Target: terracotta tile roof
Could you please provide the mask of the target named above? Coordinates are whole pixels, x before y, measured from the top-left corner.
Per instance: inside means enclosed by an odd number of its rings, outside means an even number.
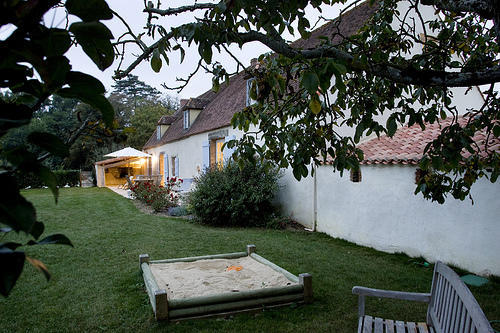
[[[426,124],[426,128],[423,132],[419,125],[415,125],[398,129],[392,139],[385,135],[378,138],[371,139],[362,143],[358,146],[364,153],[364,159],[361,163],[366,165],[375,164],[406,164],[417,165],[423,154],[426,145],[440,134],[443,127],[450,125],[452,119],[448,118],[440,123]],[[481,156],[486,158],[486,153],[484,147],[486,140],[486,135],[482,132],[477,132],[473,139],[481,149]],[[500,154],[500,140],[491,136],[488,143],[488,149],[499,152]],[[463,127],[466,123],[468,118],[460,117],[458,123]],[[471,154],[467,152],[464,152],[464,157]]]
[[[157,139],[156,130],[151,136],[142,149],[147,149],[185,138],[192,135],[214,130],[224,127],[229,126],[232,118],[235,113],[241,111],[246,105],[246,79],[243,71],[230,78],[229,85],[222,84],[218,92],[216,93],[210,90],[199,96],[188,100],[181,100],[181,106],[172,117],[174,119],[166,132],[160,140]],[[375,12],[376,8],[370,6],[365,2],[352,9],[344,14],[341,19],[338,18],[313,31],[311,37],[307,40],[300,39],[291,44],[293,47],[306,49],[314,47],[320,43],[319,36],[327,36],[333,39],[334,42],[341,42],[340,31],[343,36],[350,36],[359,30],[368,19]],[[196,109],[202,109],[202,111],[189,129],[185,130],[183,127],[182,111],[189,108]]]

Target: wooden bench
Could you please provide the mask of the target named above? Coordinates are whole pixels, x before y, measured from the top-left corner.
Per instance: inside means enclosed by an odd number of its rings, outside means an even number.
[[[450,332],[457,333],[493,333],[494,331],[473,295],[456,273],[443,263],[437,262],[435,266],[431,289],[431,293],[417,293],[393,291],[367,288],[356,286],[352,289],[353,294],[359,295],[358,304],[359,323],[358,328],[358,333],[384,333],[388,332],[401,333],[446,333]],[[396,321],[373,317],[365,314],[365,296],[370,296],[422,302],[429,303],[426,322],[410,322]]]

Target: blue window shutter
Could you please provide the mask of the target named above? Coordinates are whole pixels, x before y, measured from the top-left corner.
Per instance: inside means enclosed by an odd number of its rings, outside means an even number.
[[[170,177],[168,173],[169,172],[168,163],[168,155],[166,154],[164,155],[163,156],[163,167],[165,168],[165,172],[164,177],[165,177],[164,181],[166,181],[168,177]]]
[[[202,164],[203,170],[209,167],[210,152],[209,149],[210,145],[209,141],[204,141],[202,144],[202,156],[203,166]]]
[[[175,177],[179,177],[179,158],[177,157],[175,157]]]
[[[235,150],[234,148],[229,148],[225,146],[223,151],[224,161],[226,161],[230,159]],[[226,136],[224,142],[226,143],[231,140],[235,140],[237,136],[233,135],[228,135],[230,136]]]

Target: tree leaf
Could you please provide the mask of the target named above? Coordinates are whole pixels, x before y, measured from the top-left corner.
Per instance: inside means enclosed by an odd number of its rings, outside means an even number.
[[[69,149],[67,145],[60,139],[56,136],[52,134],[44,132],[36,132],[36,131],[29,134],[27,138],[28,142],[29,142],[47,151],[56,156],[63,157],[67,157],[69,154]]]
[[[305,71],[302,77],[301,83],[304,88],[312,95],[315,94],[318,89],[319,81],[318,75],[314,72],[310,71]]]
[[[71,242],[65,235],[61,234],[54,234],[48,236],[41,240],[37,242],[35,242],[39,245],[56,244],[73,246]]]
[[[2,268],[0,271],[0,292],[3,296],[7,297],[14,286],[20,275],[23,269],[25,260],[25,256],[24,252],[18,251],[13,251],[9,249],[0,247],[0,267]]]
[[[23,245],[21,243],[11,242],[7,242],[5,243],[0,243],[0,249],[3,248],[7,248],[13,251],[17,249],[19,247]]]
[[[495,125],[493,128],[493,133],[495,137],[499,138],[500,136],[500,125]]]
[[[63,56],[56,56],[54,57],[49,57],[43,64],[36,66],[37,70],[45,83],[50,89],[58,88],[62,86],[66,80],[66,76],[71,69],[71,66],[68,59]]]
[[[37,259],[26,256],[26,260],[33,266],[38,270],[42,272],[47,280],[47,281],[50,280],[51,275],[50,274],[47,268],[44,264],[44,263]]]
[[[387,126],[387,135],[390,137],[392,137],[395,133],[397,129],[397,124],[395,118],[391,116],[391,117],[388,118],[386,126]]]
[[[184,60],[185,56],[185,51],[182,47],[179,49],[180,53],[180,62],[181,64]]]
[[[42,166],[38,168],[38,169],[34,171],[35,175],[39,177],[51,191],[53,194],[56,204],[58,200],[59,190],[57,186],[57,179],[54,173],[48,168],[44,166]]]
[[[103,24],[99,22],[76,22],[71,25],[69,30],[74,34],[77,41],[81,46],[84,51],[93,61],[97,65],[99,69],[103,70],[109,67],[113,63],[114,57],[114,51],[110,40],[114,38],[110,30]]]
[[[30,233],[35,239],[38,239],[43,233],[45,228],[43,223],[41,222],[35,222],[33,225],[31,230]]]
[[[157,48],[153,52],[151,60],[151,67],[154,71],[158,73],[161,69],[162,65],[162,61],[160,57],[160,54]]]
[[[0,100],[0,136],[3,136],[9,129],[19,127],[25,125],[29,123],[33,114],[32,110],[27,106],[22,104],[18,105],[13,103],[5,103]]]
[[[321,110],[321,103],[317,94],[313,94],[310,101],[309,106],[313,114],[319,114]]]
[[[48,28],[43,27],[43,29],[40,35],[35,35],[33,39],[34,44],[43,50],[43,54],[49,57],[62,55],[70,48],[71,44],[71,38],[67,30],[54,28]]]
[[[99,80],[92,76],[81,72],[75,71],[70,71],[67,75],[66,79],[66,83],[69,84],[72,89],[80,91],[81,94],[89,95],[96,94],[104,94],[106,91],[104,85]]]
[[[112,19],[113,15],[105,0],[101,0],[67,0],[65,4],[67,10],[71,14],[75,15],[79,17],[84,21],[94,21]]]
[[[36,221],[36,213],[33,205],[20,195],[15,178],[7,173],[0,173],[0,182],[3,188],[0,192],[0,222],[10,227],[17,232],[22,231],[29,233]]]

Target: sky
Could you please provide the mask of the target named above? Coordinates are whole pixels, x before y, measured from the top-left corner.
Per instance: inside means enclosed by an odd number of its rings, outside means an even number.
[[[163,93],[180,99],[198,96],[212,87],[211,81],[212,75],[201,70],[179,94],[175,91],[163,89],[162,83],[170,87],[178,86],[177,78],[186,78],[196,67],[199,58],[196,45],[186,49],[186,57],[181,65],[179,52],[175,51],[169,54],[170,62],[169,66],[164,62],[161,70],[158,74],[151,69],[149,62],[144,61],[130,73],[138,76],[140,80],[158,89]],[[112,90],[112,86],[115,82],[112,77],[119,64],[119,59],[115,59],[114,63],[102,73],[97,67],[86,55],[79,46],[73,46],[66,54],[72,66],[72,70],[79,71],[92,75],[100,80],[105,86],[108,92]],[[147,14],[143,12],[145,0],[107,0],[108,5],[126,21],[136,35],[146,31],[144,27],[147,20]],[[228,48],[246,67],[250,64],[251,59],[256,58],[263,53],[270,51],[267,47],[257,42],[253,42],[244,45],[242,49],[235,45]],[[193,21],[196,17],[203,16],[203,11],[195,11],[174,16],[162,17],[157,21],[168,31],[174,26]],[[65,8],[56,8],[48,12],[43,19],[46,26],[63,28],[67,25]],[[236,62],[226,53],[220,54],[214,49],[213,61],[218,61],[230,72],[236,70]],[[110,20],[102,21],[111,31],[116,39],[126,31],[124,24],[116,17]],[[132,62],[139,53],[139,49],[130,47],[126,51],[127,55],[122,65],[123,70]],[[323,6],[321,15],[326,18],[332,19],[338,16],[340,9],[336,7]],[[321,13],[311,8],[306,8],[306,15],[312,26],[317,20]],[[0,40],[7,38],[14,29],[12,26],[3,26],[0,30]],[[167,3],[176,7],[191,4],[195,1],[179,0],[172,0]],[[286,32],[283,36],[286,40],[294,41],[300,36],[292,36]],[[144,36],[143,40],[149,45],[154,41]],[[70,23],[79,19],[69,15]],[[168,7],[162,5],[161,10]],[[209,0],[205,2],[215,2]]]
[[[178,98],[185,98],[196,97],[211,88],[211,74],[201,72],[194,76],[189,85],[179,94],[173,91],[165,90],[162,86],[163,82],[170,86],[178,86],[177,77],[186,77],[195,69],[198,59],[196,46],[186,50],[186,57],[181,65],[178,51],[170,54],[170,63],[168,67],[164,61],[160,73],[155,73],[148,62],[141,63],[132,73],[141,80],[165,93]],[[116,59],[112,66],[103,72],[85,55],[79,46],[70,49],[67,54],[70,60],[74,70],[81,71],[99,78],[109,92],[114,82],[112,77],[119,63]],[[147,14],[142,12],[144,4],[144,0],[108,0],[108,5],[123,18],[136,34],[145,31],[144,27],[147,19]],[[244,65],[249,65],[252,58],[256,58],[261,54],[270,50],[259,42],[254,42],[246,45],[241,49],[236,46],[229,48]],[[168,31],[170,27],[191,21],[197,16],[201,16],[203,12],[199,11],[194,13],[188,13],[176,16],[171,16],[158,20]],[[45,25],[54,26],[58,25],[63,27],[66,23],[64,10],[60,8],[55,11],[49,12],[45,17]],[[125,30],[123,23],[116,18],[102,22],[112,31],[115,38],[119,37]],[[218,55],[214,49],[214,59],[224,65],[229,70],[236,70],[236,62],[226,53]],[[339,12],[338,8],[325,8],[322,15],[327,18],[335,18]],[[138,49],[129,49],[124,65],[130,64],[138,53]],[[180,6],[194,3],[192,1],[177,0],[162,3],[174,6]],[[316,22],[319,12],[312,10],[308,10],[307,15],[312,25]],[[283,35],[287,40],[296,40],[297,36]],[[151,40],[144,39],[149,45]],[[166,5],[160,8],[165,9]]]

